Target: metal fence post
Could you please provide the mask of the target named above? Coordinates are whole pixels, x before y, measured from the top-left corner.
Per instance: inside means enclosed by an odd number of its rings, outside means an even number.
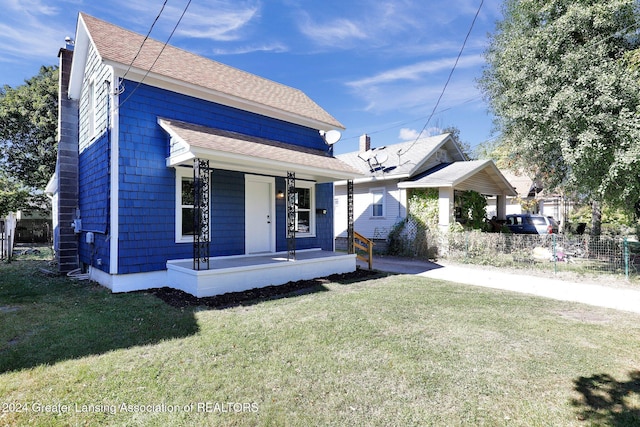
[[[469,231],[465,231],[465,259],[468,259],[469,255]]]
[[[629,277],[629,247],[627,238],[626,237],[623,239],[624,253],[625,273],[625,277],[628,281]]]
[[[554,265],[554,274],[557,274],[557,260],[556,241],[556,235],[554,234],[552,234],[552,254]]]

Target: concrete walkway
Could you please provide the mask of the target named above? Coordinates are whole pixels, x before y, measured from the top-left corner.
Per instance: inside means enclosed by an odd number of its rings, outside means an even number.
[[[374,257],[373,268],[382,271],[403,274],[413,274],[425,277],[477,286],[499,289],[545,297],[559,300],[576,302],[630,312],[640,313],[640,287],[607,285],[592,283],[580,283],[552,278],[505,271],[490,267],[474,266],[467,266],[445,263],[435,263],[410,259],[384,256],[386,257]],[[366,268],[366,264],[358,262],[360,266]]]

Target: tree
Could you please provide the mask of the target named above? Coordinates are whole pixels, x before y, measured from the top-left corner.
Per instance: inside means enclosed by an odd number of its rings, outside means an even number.
[[[631,66],[629,53],[640,46],[638,32],[640,16],[636,0],[505,0],[503,21],[499,22],[485,54],[488,64],[479,83],[496,118],[495,125],[501,136],[497,143],[502,163],[540,179],[547,190],[560,189],[565,193],[574,192],[588,197],[597,203],[602,201],[631,209],[640,199],[640,70]]]
[[[450,133],[452,138],[457,142],[463,153],[468,159],[472,160],[478,157],[474,154],[474,150],[470,147],[472,146],[466,141],[462,141],[460,137],[461,132],[459,128],[452,125],[450,125],[442,129],[442,133]]]
[[[8,213],[17,211],[25,206],[25,201],[28,200],[29,195],[29,191],[26,189],[0,173],[0,218],[4,218]]]
[[[58,92],[58,71],[56,66],[43,66],[37,75],[28,80],[22,85],[15,88],[5,85],[0,90],[0,176],[7,188],[15,190],[13,195],[25,196],[25,189],[30,195],[20,200],[13,200],[20,208],[26,208],[29,204],[36,205],[43,200],[42,191],[55,170],[57,151],[56,136],[57,132]]]

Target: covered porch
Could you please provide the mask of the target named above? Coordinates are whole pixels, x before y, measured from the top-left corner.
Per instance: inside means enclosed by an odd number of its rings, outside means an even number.
[[[290,281],[306,280],[336,274],[340,274],[354,271],[356,267],[356,255],[339,253],[317,249],[297,251],[295,259],[288,258],[287,252],[219,257],[211,258],[209,262],[209,268],[205,270],[194,270],[192,259],[172,260],[167,262],[168,286],[178,289],[198,297],[207,297],[232,292],[239,292],[255,288],[284,284]]]
[[[397,187],[406,189],[415,188],[437,188],[439,192],[439,226],[442,231],[447,232],[451,223],[455,223],[455,207],[454,203],[456,191],[475,191],[483,195],[497,196],[497,220],[504,220],[506,216],[506,205],[507,197],[515,197],[517,193],[511,184],[504,176],[492,160],[475,160],[471,161],[448,163],[444,163],[421,174],[409,180],[399,183]]]
[[[332,231],[333,216],[331,183],[336,180],[355,177],[359,173],[331,155],[330,150],[318,150],[167,119],[157,121],[170,137],[170,155],[167,159],[167,167],[184,169],[193,167],[193,257],[166,261],[168,286],[182,290],[198,297],[205,297],[349,272],[356,270],[356,255],[347,255],[334,252],[332,233],[325,239],[327,230]],[[244,184],[233,188],[244,192],[244,202],[235,202],[236,210],[234,215],[225,215],[229,221],[235,221],[235,234],[224,230],[213,233],[212,196],[215,186],[210,180],[214,169],[231,171],[244,177]],[[235,245],[235,253],[216,256],[212,255],[218,246],[235,239],[236,243],[243,234],[244,245]],[[224,197],[217,197],[217,206],[222,205],[231,192],[227,191]],[[229,183],[219,181],[217,189]]]

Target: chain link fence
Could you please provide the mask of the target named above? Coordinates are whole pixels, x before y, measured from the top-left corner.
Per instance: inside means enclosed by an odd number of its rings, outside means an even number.
[[[442,258],[456,262],[552,272],[562,272],[608,274],[629,278],[634,277],[640,278],[640,243],[625,238],[603,237],[594,237],[587,235],[557,234],[545,235],[531,235],[504,233],[491,233],[472,231],[440,233],[427,230],[422,226],[409,219],[389,243],[389,251],[396,255],[431,259]]]

